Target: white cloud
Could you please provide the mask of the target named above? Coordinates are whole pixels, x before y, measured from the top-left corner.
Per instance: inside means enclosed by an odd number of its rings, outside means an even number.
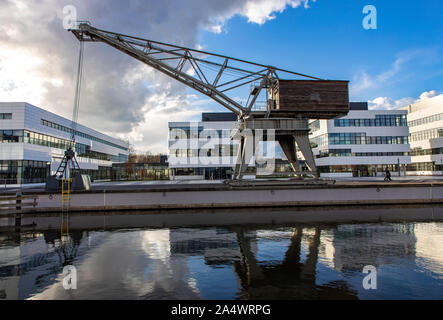
[[[35,100],[40,101],[42,100],[44,95],[47,91],[42,82],[39,74],[32,71],[41,66],[43,60],[38,57],[33,56],[31,52],[27,50],[19,51],[6,49],[0,51],[0,70],[1,74],[0,79],[0,101],[24,101],[26,97],[34,97]],[[55,79],[48,78],[48,82]]]
[[[287,9],[288,7],[295,8],[302,6],[305,8],[309,8],[309,0],[232,0],[230,1],[223,1],[223,8],[218,15],[211,17],[208,24],[204,27],[209,31],[216,33],[221,33],[224,25],[228,20],[237,15],[246,17],[250,23],[255,23],[261,25],[276,18],[276,13],[281,13]],[[235,3],[235,6],[230,7],[228,3]],[[316,0],[311,0],[311,2],[316,2]]]
[[[308,0],[304,1],[288,0],[275,0],[273,1],[247,1],[243,9],[242,15],[248,17],[248,21],[253,23],[262,24],[269,20],[275,19],[275,12],[281,13],[289,6],[293,8],[299,7],[303,3],[306,9],[308,6]]]
[[[398,54],[395,60],[391,65],[388,70],[375,74],[370,74],[365,70],[361,70],[357,73],[355,75],[351,84],[350,91],[354,94],[363,92],[369,89],[380,88],[399,81],[405,76],[404,74],[411,66],[416,67],[420,64],[424,64],[431,63],[435,58],[435,54],[434,50],[421,49],[419,50],[411,50],[402,52]]]
[[[373,109],[374,110],[378,109],[383,110],[392,110],[400,108],[415,102],[417,100],[413,98],[403,98],[398,100],[394,100],[388,97],[379,97],[372,100],[368,101],[369,105],[369,109]]]
[[[194,94],[189,94],[185,96],[177,95],[169,95],[165,92],[159,92],[152,95],[147,99],[146,106],[143,111],[144,117],[142,121],[132,128],[131,132],[127,134],[120,134],[119,137],[126,140],[129,140],[137,152],[143,153],[148,150],[153,153],[167,153],[167,143],[169,134],[167,122],[176,122],[197,121],[201,119],[201,113],[211,111],[206,107],[214,102],[209,99],[202,99]]]
[[[436,96],[437,94],[438,93],[434,90],[430,90],[432,91],[422,93],[420,96],[420,100],[425,100]]]
[[[355,75],[353,81],[352,81],[350,90],[354,93],[360,92],[370,88],[374,86],[374,82],[372,78],[364,71],[361,71],[361,72]]]
[[[201,29],[205,28],[217,33],[222,32],[224,24],[235,15],[245,16],[251,23],[262,24],[274,18],[276,13],[282,12],[289,7],[308,6],[308,0],[232,0],[218,1],[196,0],[168,0],[124,1],[118,0],[96,1],[70,0],[1,0],[0,8],[0,101],[25,101],[69,118],[72,113],[77,58],[79,45],[74,36],[62,28],[63,8],[67,5],[75,5],[79,19],[89,20],[93,25],[104,29],[192,47],[199,47],[198,38]],[[88,43],[85,47],[84,75],[79,117],[79,122],[110,134],[132,139],[141,151],[153,149],[165,152],[168,146],[159,136],[166,132],[168,119],[187,121],[203,110],[206,100],[194,99],[187,94],[187,89],[181,84],[153,70],[139,62],[111,48],[99,43]],[[162,113],[163,109],[175,111],[171,114]]]
[[[402,55],[397,58],[393,64],[392,64],[390,69],[376,76],[376,81],[381,84],[386,82],[390,80],[400,72],[403,65],[412,59],[414,57],[411,55]]]
[[[410,97],[407,97],[396,100],[388,97],[378,97],[372,100],[368,100],[369,109],[374,110],[393,110],[397,109],[431,98],[436,96],[437,92],[434,90],[427,92],[423,92],[418,99]]]

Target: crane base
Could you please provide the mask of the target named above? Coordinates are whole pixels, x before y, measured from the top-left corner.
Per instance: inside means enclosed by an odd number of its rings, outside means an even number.
[[[91,189],[91,180],[89,175],[78,174],[73,179],[72,177],[71,190],[76,191],[87,191]],[[45,189],[46,191],[55,192],[61,192],[62,190],[62,181],[55,175],[54,175],[47,177]]]

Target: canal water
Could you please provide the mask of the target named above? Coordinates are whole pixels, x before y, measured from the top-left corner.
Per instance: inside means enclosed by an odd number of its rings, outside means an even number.
[[[70,229],[66,225],[45,230],[36,230],[32,227],[15,230],[8,229],[0,232],[0,299],[443,299],[443,222],[417,222],[395,223],[351,223],[328,224],[242,225],[209,227],[129,228]],[[64,266],[75,266],[77,290],[64,290]]]

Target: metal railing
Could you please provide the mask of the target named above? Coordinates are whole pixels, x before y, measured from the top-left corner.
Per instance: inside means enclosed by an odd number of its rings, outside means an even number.
[[[36,178],[34,179],[24,179],[21,183],[17,182],[17,178],[12,179],[0,178],[0,194],[2,189],[5,193],[6,192],[8,188],[21,189],[23,188],[21,187],[27,184],[33,184],[44,183],[45,179]]]
[[[23,196],[21,192],[17,192],[15,196],[11,195],[4,196],[0,196],[0,210],[14,210],[17,212],[22,212],[26,208],[31,208],[31,207],[35,210],[38,204],[38,195],[24,195]]]
[[[9,187],[10,189],[12,185],[18,185],[17,180],[18,179],[12,179],[0,178],[0,189],[4,191],[2,192],[6,192]]]
[[[265,101],[256,101],[252,108],[252,111],[267,111],[267,102]]]

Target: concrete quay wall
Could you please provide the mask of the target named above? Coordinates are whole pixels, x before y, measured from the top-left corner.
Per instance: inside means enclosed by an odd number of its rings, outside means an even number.
[[[252,188],[240,187],[233,188],[228,186],[217,188],[207,188],[201,187],[181,189],[117,190],[95,190],[91,192],[72,193],[69,208],[69,212],[150,210],[229,208],[266,208],[289,207],[316,207],[378,205],[443,204],[443,183],[430,184],[426,183],[416,184],[352,184],[302,187],[298,186],[261,186]],[[34,209],[25,209],[34,212],[60,212],[62,207],[61,195],[42,192],[38,194],[38,206]]]

